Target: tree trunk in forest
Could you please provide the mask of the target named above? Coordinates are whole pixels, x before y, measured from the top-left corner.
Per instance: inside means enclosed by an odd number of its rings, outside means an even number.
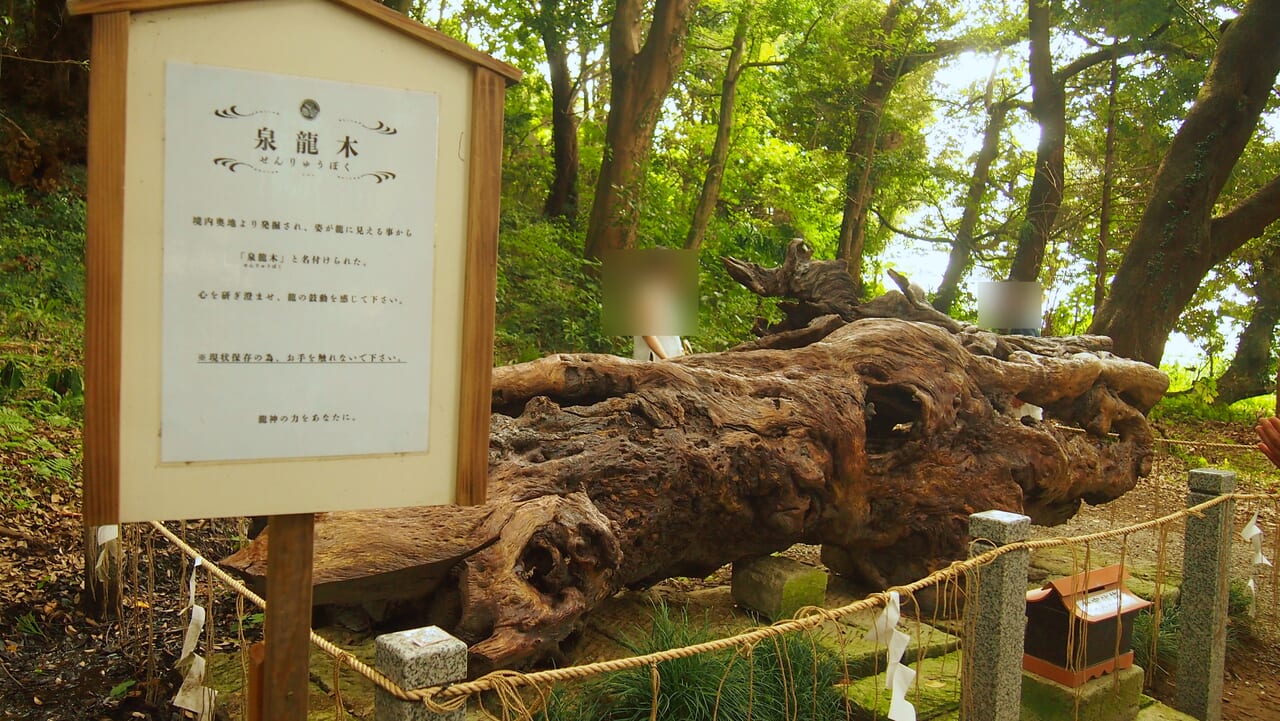
[[[785,319],[758,340],[724,352],[647,363],[605,355],[564,354],[494,370],[488,503],[467,509],[453,506],[321,515],[316,521],[316,603],[401,599],[414,625],[439,624],[470,644],[471,673],[532,663],[555,652],[593,606],[620,589],[642,587],[671,576],[703,576],[732,561],[785,549],[796,542],[824,545],[823,558],[832,570],[882,587],[911,580],[967,555],[967,516],[981,508],[1025,512],[1038,524],[1061,524],[1081,506],[1117,498],[1150,470],[1153,438],[1143,414],[1162,396],[1168,380],[1151,366],[1111,356],[1103,337],[1047,338],[999,336],[940,315],[909,289],[860,304],[842,260],[813,262],[811,249],[796,240],[778,269],[726,259],[728,272],[758,294],[786,296]],[[262,577],[271,530],[225,562],[254,579]],[[1022,418],[1017,410],[1026,402],[1043,407],[1045,422]]]
[[[881,48],[874,57],[868,81],[857,95],[858,99],[854,109],[856,117],[854,132],[846,151],[847,166],[842,220],[837,245],[837,258],[845,260],[859,297],[863,292],[862,261],[865,238],[866,218],[871,199],[871,176],[881,120],[885,105],[900,76],[900,69],[903,59],[890,52],[890,39],[897,27],[903,4],[898,0],[891,0],[881,20]]]
[[[1063,187],[1066,127],[1066,100],[1064,83],[1055,77],[1050,42],[1052,22],[1050,0],[1028,0],[1030,44],[1030,75],[1032,87],[1032,114],[1040,128],[1035,169],[1024,219],[1008,279],[1012,281],[1034,282],[1038,279],[1047,242],[1061,205]]]
[[[1217,382],[1217,395],[1214,401],[1215,405],[1228,405],[1242,399],[1256,396],[1276,390],[1271,364],[1276,328],[1280,320],[1280,239],[1271,240],[1265,255],[1253,264],[1250,274],[1255,298],[1255,303],[1252,316],[1239,338],[1234,356],[1228,368]]]
[[[860,297],[864,291],[862,272],[867,215],[872,202],[875,158],[879,140],[879,130],[885,107],[898,81],[933,60],[980,47],[985,41],[968,38],[937,41],[905,53],[894,53],[890,39],[898,27],[903,5],[899,0],[891,0],[881,20],[881,48],[874,57],[868,81],[859,91],[853,112],[856,116],[855,129],[845,152],[847,165],[841,227],[837,245],[837,258],[846,261],[855,289]]]
[[[1089,331],[1113,337],[1117,353],[1158,365],[1170,332],[1206,273],[1247,241],[1261,234],[1280,214],[1280,178],[1274,179],[1227,213],[1215,219],[1211,213],[1225,183],[1257,125],[1280,68],[1280,3],[1251,0],[1221,35],[1214,59],[1199,93],[1174,138],[1154,178],[1152,192],[1130,245],[1114,276],[1109,295]]]
[[[988,118],[984,132],[982,145],[976,157],[972,176],[968,187],[962,217],[957,229],[945,272],[932,304],[940,313],[949,314],[958,298],[959,287],[971,264],[974,247],[974,232],[982,207],[982,200],[988,188],[991,167],[999,153],[999,139],[1005,125],[1011,105],[1008,101],[992,101],[990,83],[987,100]]]
[[[716,138],[709,158],[705,179],[685,242],[685,248],[696,252],[700,250],[709,223],[719,198],[729,146],[735,110],[735,103],[738,81],[742,72],[746,46],[746,37],[750,22],[749,9],[743,9],[737,22],[722,88]]]
[[[563,26],[557,21],[559,0],[540,0],[539,30],[547,56],[552,96],[553,179],[544,206],[543,215],[550,219],[577,220],[579,199],[578,178],[579,169],[578,122],[574,113],[575,95],[573,80],[569,68],[569,53]]]
[[[1106,295],[1106,278],[1108,266],[1107,254],[1110,247],[1110,238],[1114,177],[1116,121],[1116,101],[1119,74],[1118,59],[1114,57],[1110,64],[1110,74],[1108,88],[1107,120],[1104,145],[1104,156],[1099,224],[1099,238],[1094,268],[1093,312],[1095,316],[1099,313]]]
[[[617,0],[615,13],[610,25],[609,49],[611,89],[603,158],[587,230],[586,258],[597,259],[609,251],[634,247],[645,168],[662,104],[683,61],[690,12],[695,0],[656,0],[647,32],[642,46],[643,0]]]
[[[1031,112],[1040,129],[1034,177],[1008,280],[1030,282],[1038,280],[1042,269],[1044,254],[1061,206],[1065,176],[1066,109],[1066,82],[1081,72],[1102,62],[1146,51],[1170,52],[1181,49],[1156,42],[1156,38],[1167,28],[1167,22],[1144,39],[1116,43],[1107,48],[1082,56],[1054,72],[1051,48],[1051,0],[1028,0],[1030,44],[1029,63],[1033,96]]]

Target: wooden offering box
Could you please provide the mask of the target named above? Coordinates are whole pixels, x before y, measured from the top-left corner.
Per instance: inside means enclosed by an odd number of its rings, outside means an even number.
[[[1024,669],[1071,687],[1077,687],[1102,674],[1131,667],[1134,663],[1131,647],[1133,617],[1151,604],[1128,591],[1124,585],[1125,569],[1116,565],[1056,580],[1039,589],[1027,593],[1027,623],[1025,640]]]

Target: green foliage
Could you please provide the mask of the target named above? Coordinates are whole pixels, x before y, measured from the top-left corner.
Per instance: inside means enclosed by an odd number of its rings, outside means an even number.
[[[19,632],[29,636],[39,636],[47,639],[45,632],[38,621],[35,617],[34,612],[29,612],[18,617],[16,623],[16,627]]]
[[[1137,665],[1148,669],[1152,668],[1151,647],[1153,634],[1158,634],[1155,667],[1156,674],[1167,676],[1171,675],[1177,664],[1181,617],[1179,603],[1162,606],[1159,628],[1155,628],[1154,609],[1150,607],[1138,613],[1134,618],[1131,643],[1134,653],[1134,660]],[[1231,579],[1228,589],[1228,603],[1227,646],[1229,651],[1237,646],[1253,632],[1254,593],[1242,579]]]
[[[1175,605],[1162,607],[1159,627],[1156,629],[1154,612],[1150,607],[1138,613],[1133,622],[1132,637],[1132,648],[1134,652],[1134,662],[1145,669],[1154,669],[1157,674],[1170,675],[1177,661],[1180,620],[1179,608]],[[1156,659],[1153,667],[1151,652],[1153,633],[1156,637]]]
[[[135,679],[128,679],[112,687],[109,692],[109,696],[112,698],[121,698],[137,683]]]
[[[238,633],[242,633],[249,629],[260,628],[264,625],[265,614],[261,612],[247,614],[237,619],[236,624]]]
[[[656,699],[659,719],[742,721],[749,718],[806,721],[847,718],[846,700],[836,689],[843,677],[839,663],[800,634],[789,634],[745,650],[702,654],[658,664],[659,684]],[[650,718],[655,701],[652,671],[648,667],[609,674],[583,685],[576,693],[557,692],[539,718],[545,721],[643,721]],[[692,621],[683,613],[674,614],[664,605],[654,609],[651,631],[646,636],[627,642],[626,647],[633,654],[651,653],[708,641],[714,638],[706,624]]]
[[[63,189],[45,196],[17,189],[0,180],[0,307],[10,314],[10,324],[17,324],[22,335],[29,337],[40,332],[53,316],[78,314],[84,302],[84,241],[85,203],[72,189]]]
[[[1242,400],[1227,406],[1215,405],[1213,401],[1217,394],[1215,378],[1199,375],[1193,375],[1191,371],[1178,366],[1163,366],[1162,370],[1170,377],[1170,390],[1153,408],[1150,414],[1151,420],[1176,422],[1215,421],[1251,425],[1261,417],[1273,414],[1275,401],[1275,396],[1262,396]]]
[[[631,355],[632,338],[604,335],[601,314],[600,288],[593,264],[583,260],[583,231],[564,223],[546,221],[519,211],[506,211],[499,242],[495,354],[497,364],[527,361],[557,352],[586,352]],[[765,235],[748,223],[733,227],[716,226],[709,235],[700,262],[700,307],[698,333],[687,339],[696,352],[720,350],[749,339],[757,314],[777,321],[776,303],[753,295],[729,277],[718,259],[722,254],[773,264],[781,261],[785,241],[777,235]]]
[[[0,505],[22,509],[35,503],[37,489],[47,481],[74,482],[78,474],[78,450],[70,455],[47,437],[50,430],[71,428],[82,414],[84,385],[81,364],[84,293],[84,202],[71,188],[45,195],[17,189],[0,180],[0,331],[0,447],[8,461],[0,470]]]
[[[625,352],[631,340],[603,336],[598,282],[592,274],[590,265],[583,259],[581,233],[561,224],[515,216],[509,212],[500,234],[498,271],[495,352],[496,362],[500,364],[531,360],[554,352]]]
[[[81,359],[84,295],[84,202],[72,188],[45,195],[15,188],[0,180],[0,325],[4,340],[0,345],[0,402],[17,405],[37,415],[79,416],[84,398]]]

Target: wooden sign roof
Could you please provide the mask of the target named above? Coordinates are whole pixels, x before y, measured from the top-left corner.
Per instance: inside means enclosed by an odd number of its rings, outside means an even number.
[[[502,76],[509,86],[522,78],[522,71],[485,53],[479,51],[460,41],[401,14],[373,0],[322,0],[334,3],[364,17],[407,35],[432,48],[467,63],[488,69]],[[252,0],[68,0],[67,5],[69,12],[74,15],[119,12],[146,12],[193,6],[223,4]]]

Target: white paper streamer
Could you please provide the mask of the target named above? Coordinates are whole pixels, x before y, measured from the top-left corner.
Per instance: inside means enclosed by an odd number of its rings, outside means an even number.
[[[898,665],[893,675],[892,692],[890,705],[887,718],[891,721],[916,721],[916,712],[912,703],[906,700],[906,693],[916,679],[916,672],[907,665]]]
[[[1256,565],[1269,567],[1273,565],[1271,561],[1265,556],[1262,549],[1263,543],[1263,532],[1257,523],[1258,517],[1258,513],[1256,510],[1252,517],[1242,530],[1240,534],[1241,538],[1247,542],[1251,543],[1253,552],[1252,563]]]
[[[181,652],[175,667],[181,667],[189,658],[193,657],[194,651],[204,629],[206,618],[206,612],[203,606],[193,605],[191,609],[191,618],[186,631]]]
[[[99,582],[106,583],[109,579],[109,574],[107,566],[107,560],[110,555],[117,554],[119,549],[119,527],[115,525],[106,525],[97,527],[95,538],[99,552],[95,564],[95,575]]]
[[[197,579],[196,570],[202,565],[203,561],[202,557],[198,556],[193,560],[192,570],[189,579],[189,598],[187,606],[189,608],[195,605],[195,595]]]
[[[203,685],[205,670],[205,659],[197,654],[192,656],[191,663],[184,677],[183,682],[172,703],[177,707],[197,714],[198,721],[209,721],[214,718],[214,713],[217,691]]]
[[[892,632],[896,627],[900,619],[900,597],[898,591],[890,591],[888,600],[885,607],[865,636],[866,640],[878,644],[887,645],[891,639]]]
[[[1257,524],[1258,516],[1256,510],[1252,517],[1242,530],[1240,534],[1241,538],[1247,542],[1251,542],[1256,537],[1261,535],[1262,531]]]
[[[896,673],[900,667],[901,660],[911,639],[909,635],[895,628],[888,646],[885,681],[885,689],[892,689],[896,677]]]
[[[195,652],[205,626],[207,614],[204,607],[196,603],[197,570],[202,564],[202,557],[197,557],[193,563],[188,585],[188,602],[187,606],[191,616],[184,637],[182,648],[175,667],[180,668],[187,666],[182,685],[171,703],[177,707],[197,714],[197,721],[213,721],[217,691],[204,686],[205,659]]]
[[[892,721],[917,721],[914,706],[905,699],[906,690],[914,683],[916,672],[908,666],[900,663],[912,637],[897,628],[901,618],[900,597],[899,592],[891,591],[884,609],[864,636],[867,641],[887,645],[886,660],[885,687],[892,692],[888,718]]]

